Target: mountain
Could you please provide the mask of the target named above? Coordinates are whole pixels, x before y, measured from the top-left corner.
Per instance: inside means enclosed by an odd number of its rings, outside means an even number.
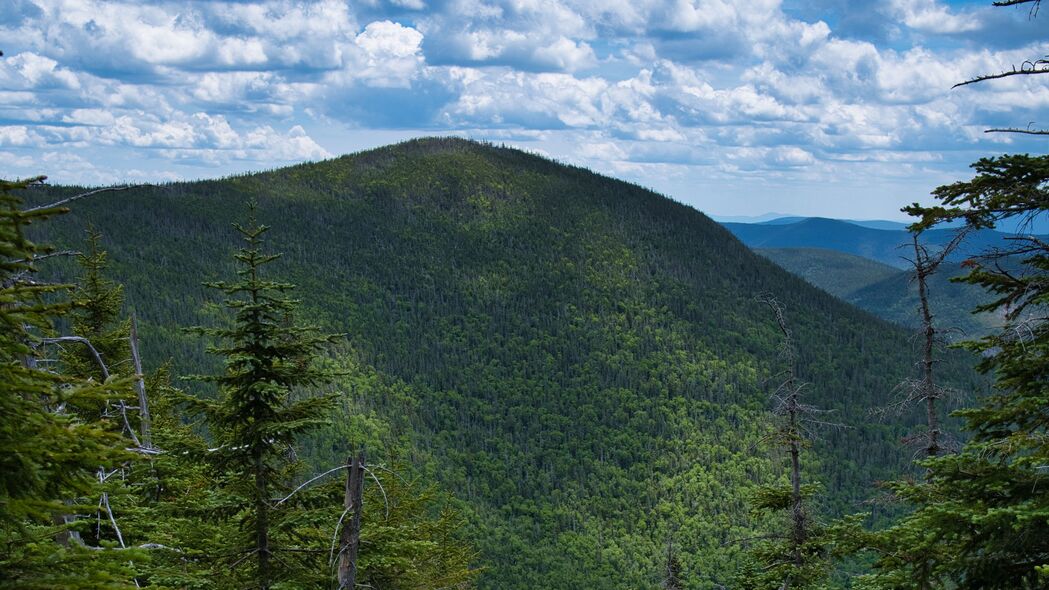
[[[373,463],[407,463],[415,475],[439,483],[465,511],[484,571],[478,584],[485,589],[568,588],[617,589],[659,587],[670,542],[677,551],[691,588],[712,588],[730,581],[741,540],[756,533],[745,499],[756,484],[783,480],[785,459],[768,448],[770,395],[783,368],[778,331],[760,294],[774,294],[784,305],[800,354],[797,364],[809,403],[834,412],[834,420],[852,427],[823,431],[804,456],[805,473],[823,484],[821,502],[830,513],[858,509],[874,481],[895,476],[912,454],[896,444],[908,426],[870,421],[867,409],[885,403],[897,382],[913,373],[909,333],[827,294],[749,250],[729,232],[696,210],[639,187],[512,149],[447,138],[418,140],[330,160],[226,179],[145,187],[85,199],[41,229],[60,248],[82,247],[85,227],[101,230],[115,277],[126,286],[127,305],[137,313],[148,366],[170,361],[174,374],[196,373],[213,366],[200,341],[179,328],[217,322],[215,297],[199,283],[230,277],[236,238],[230,224],[246,218],[252,200],[259,219],[271,225],[269,248],[283,252],[273,272],[296,285],[308,318],[328,331],[347,333],[346,342],[333,352],[332,364],[352,371],[339,385],[345,400],[329,431],[300,452],[318,468],[342,461],[352,441],[366,440]],[[952,355],[942,365],[959,386],[971,388],[968,358]],[[29,192],[36,203],[74,192],[72,187]],[[58,279],[70,272],[60,261],[49,267]]]
[[[995,315],[985,313],[975,314],[971,313],[977,305],[989,302],[991,298],[979,287],[967,284],[952,282],[952,278],[965,275],[969,272],[957,264],[945,263],[929,280],[929,298],[937,326],[946,332],[947,340],[956,341],[983,336],[1001,327],[1002,319]],[[857,289],[842,298],[880,317],[911,328],[919,328],[919,310],[918,287],[909,272],[901,272]]]
[[[831,250],[811,248],[783,248],[779,249],[755,249],[758,253],[816,286],[883,319],[914,329],[920,325],[918,289],[911,272],[894,268],[865,258]],[[978,287],[949,280],[967,273],[959,264],[946,263],[929,280],[930,301],[938,326],[950,331],[952,340],[983,336],[1001,326],[1001,319],[989,314],[971,314],[976,306],[989,300],[986,293]]]
[[[865,258],[828,249],[812,248],[758,248],[754,250],[790,272],[801,277],[810,283],[840,298],[850,301],[849,297],[853,292],[883,280],[906,272],[891,266]]]
[[[845,221],[814,217],[802,218],[790,223],[757,223],[753,224],[723,223],[726,228],[747,245],[754,248],[817,248],[834,250],[866,258],[905,270],[909,265],[906,259],[910,254],[911,235],[904,230],[876,229]],[[963,244],[950,259],[959,262],[967,257],[995,246],[1003,245],[1010,234],[988,230],[984,230],[967,237]],[[954,236],[954,229],[933,229],[923,233],[924,242],[934,247],[946,245]]]

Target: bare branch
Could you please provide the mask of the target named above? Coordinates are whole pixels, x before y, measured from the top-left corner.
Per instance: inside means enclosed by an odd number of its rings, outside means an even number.
[[[59,207],[80,199],[86,198],[100,193],[124,191],[135,187],[132,185],[124,185],[126,186],[105,187],[85,192],[45,205],[30,208],[20,212],[25,214]]]
[[[983,131],[986,133],[1011,133],[1033,135],[1049,135],[1049,130],[1039,129],[1004,128],[993,128]]]
[[[322,478],[325,476],[348,467],[350,465],[340,465],[340,466],[333,468],[318,475],[308,480],[301,484],[285,497],[276,502],[275,507],[283,503],[289,499],[300,490],[317,480]],[[209,449],[210,452],[213,449]]]
[[[63,337],[45,338],[41,340],[41,344],[59,344],[63,342],[72,342],[84,344],[92,355],[102,372],[104,379],[108,380],[110,376],[109,371],[96,348],[92,345],[88,339],[77,336],[61,336]]]

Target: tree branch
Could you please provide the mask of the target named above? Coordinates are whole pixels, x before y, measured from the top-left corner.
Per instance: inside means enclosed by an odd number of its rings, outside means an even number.
[[[1049,59],[1042,58],[1034,61],[1027,60],[1022,63],[1018,70],[1015,66],[1010,70],[994,74],[981,75],[965,81],[953,85],[951,89],[988,80],[1005,78],[1015,76],[1021,76],[1045,74],[1049,73]]]
[[[983,131],[986,133],[995,133],[995,132],[1024,134],[1033,135],[1049,135],[1049,130],[1035,129],[1007,128],[993,128]]]
[[[109,371],[96,348],[92,345],[88,339],[77,336],[61,336],[63,337],[45,338],[40,342],[43,344],[58,344],[64,342],[74,342],[84,344],[88,349],[99,366],[102,372],[104,380],[108,380],[110,375]]]
[[[93,190],[82,193],[45,205],[30,208],[20,212],[24,214],[36,212],[62,206],[74,201],[101,193],[127,190],[133,188],[132,184],[118,187],[106,187]]]

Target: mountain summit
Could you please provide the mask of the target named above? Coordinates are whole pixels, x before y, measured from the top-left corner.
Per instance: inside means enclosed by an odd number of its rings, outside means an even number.
[[[59,246],[77,246],[88,223],[102,231],[113,267],[143,325],[143,347],[153,365],[171,357],[176,373],[197,372],[205,361],[199,343],[178,335],[177,327],[212,322],[214,306],[199,284],[227,274],[235,237],[229,224],[247,217],[246,202],[256,200],[259,220],[272,226],[271,248],[285,253],[274,273],[294,283],[310,318],[327,330],[349,334],[346,355],[359,372],[343,386],[349,399],[328,436],[305,450],[317,462],[342,460],[350,437],[372,437],[371,457],[405,460],[446,489],[466,508],[485,572],[479,584],[485,588],[654,588],[662,578],[668,542],[678,550],[684,568],[708,587],[727,581],[733,562],[732,543],[748,534],[747,489],[782,475],[781,460],[762,444],[775,376],[784,367],[774,322],[756,296],[773,293],[784,305],[800,351],[798,374],[809,383],[807,402],[836,412],[834,419],[852,427],[825,431],[805,471],[825,484],[824,502],[830,511],[849,509],[874,480],[895,472],[911,455],[892,448],[903,427],[870,424],[866,409],[883,402],[914,364],[907,333],[833,298],[755,254],[723,228],[690,207],[630,184],[511,149],[457,139],[421,139],[331,160],[234,178],[139,188],[77,202],[73,213],[48,226]]]

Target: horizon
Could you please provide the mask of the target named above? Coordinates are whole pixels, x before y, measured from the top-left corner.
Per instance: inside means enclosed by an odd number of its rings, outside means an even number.
[[[1045,138],[983,132],[987,127],[1033,122],[1049,99],[1032,80],[1003,80],[951,90],[952,84],[1040,56],[1040,24],[1023,8],[995,8],[983,0],[887,0],[857,6],[844,0],[747,2],[723,0],[610,3],[581,0],[395,0],[357,4],[335,0],[218,2],[159,0],[146,6],[123,0],[15,0],[0,9],[4,42],[0,63],[0,177],[47,175],[56,183],[88,185],[211,179],[361,151],[421,136],[453,136],[503,143],[643,186],[715,216],[755,216],[778,210],[796,216],[902,221],[901,205],[928,201],[934,187],[969,177],[969,164],[983,156],[1045,149]]]

